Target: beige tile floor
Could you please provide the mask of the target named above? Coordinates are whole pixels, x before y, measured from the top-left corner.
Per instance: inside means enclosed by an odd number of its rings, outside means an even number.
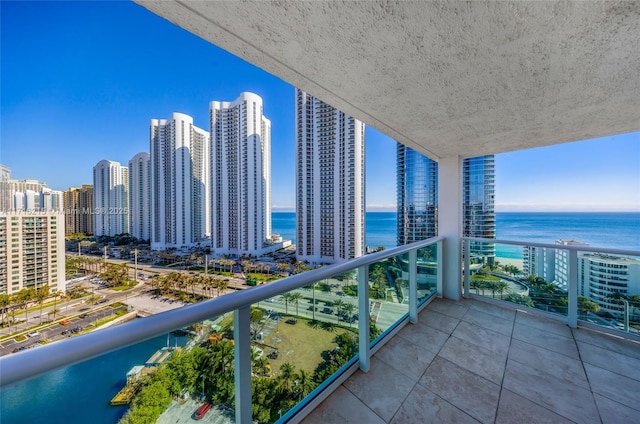
[[[372,358],[370,372],[358,371],[346,381],[303,421],[308,424],[355,423],[541,423],[600,423],[609,424],[640,423],[640,344],[585,329],[573,330],[559,322],[473,300],[455,302],[438,299],[421,312],[417,325],[408,324]]]

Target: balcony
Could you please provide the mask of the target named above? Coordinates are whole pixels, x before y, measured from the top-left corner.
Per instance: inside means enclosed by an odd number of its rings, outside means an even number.
[[[216,353],[223,361],[192,374],[185,390],[192,400],[173,402],[159,423],[193,414],[201,392],[211,398],[223,385],[222,375],[234,382],[223,404],[235,403],[235,422],[288,422],[512,422],[516,421],[581,422],[626,422],[638,413],[637,395],[640,391],[640,347],[637,329],[625,323],[625,332],[605,321],[592,323],[578,308],[577,266],[568,267],[569,291],[557,295],[565,309],[518,306],[504,293],[488,289],[484,297],[473,281],[480,268],[471,262],[471,242],[492,242],[487,239],[464,239],[466,263],[457,284],[447,279],[444,239],[434,238],[289,277],[272,284],[264,285],[3,357],[0,361],[0,378],[4,399],[11,398],[11,390],[33,390],[28,380],[42,374],[56,382],[52,398],[63,412],[73,407],[74,398],[54,395],[59,388],[60,367],[81,366],[91,370],[95,356],[104,364],[114,360],[112,355],[128,355],[151,338],[163,339],[168,332],[192,325],[195,339],[184,352],[195,349]],[[581,250],[594,248],[554,245],[576,265]],[[287,399],[266,396],[277,386],[292,393]],[[457,301],[438,297],[450,289],[466,296]],[[625,252],[599,248],[602,253],[640,256],[640,252]],[[493,240],[495,244],[509,244],[522,248],[524,243]],[[304,368],[304,358],[313,358],[313,366]],[[217,412],[227,417],[233,413],[223,408]],[[78,370],[69,368],[62,373],[71,376]],[[526,244],[528,251],[545,246]],[[54,405],[43,404],[48,409],[54,414]],[[227,332],[219,329],[232,323]],[[80,384],[79,391],[89,390]]]
[[[406,326],[372,358],[370,372],[357,371],[302,422],[309,423],[346,422],[364,423],[455,422],[493,422],[497,423],[538,422],[618,423],[634,421],[640,412],[637,408],[640,387],[640,343],[586,329],[572,329],[564,324],[521,310],[504,308],[494,304],[468,299],[456,302],[438,298],[421,312],[417,324]]]

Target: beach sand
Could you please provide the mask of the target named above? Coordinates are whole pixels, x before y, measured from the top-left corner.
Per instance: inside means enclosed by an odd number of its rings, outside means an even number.
[[[521,271],[523,268],[523,260],[521,259],[506,258],[500,257],[496,257],[496,260],[502,265],[512,265],[518,267]]]

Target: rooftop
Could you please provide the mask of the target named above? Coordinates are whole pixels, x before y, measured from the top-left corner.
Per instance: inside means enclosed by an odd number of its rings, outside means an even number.
[[[633,422],[640,415],[640,343],[582,328],[571,329],[566,324],[519,310],[507,309],[477,300],[452,301],[437,299],[420,313],[418,324],[408,324],[372,358],[369,373],[358,371],[347,380],[305,419],[303,423],[322,423],[333,422],[356,423],[478,422],[489,423],[544,422],[553,423],[614,423]]]

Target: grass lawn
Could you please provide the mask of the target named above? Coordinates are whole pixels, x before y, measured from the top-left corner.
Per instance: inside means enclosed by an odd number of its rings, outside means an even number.
[[[308,325],[309,320],[298,318],[298,322],[294,325],[285,323],[287,317],[278,323],[278,327],[265,339],[265,343],[270,346],[278,347],[279,355],[278,359],[269,359],[273,373],[278,376],[280,370],[280,366],[286,362],[291,364],[297,369],[303,369],[309,372],[313,372],[322,360],[321,351],[332,349],[337,346],[333,341],[336,336],[343,333],[348,332],[348,330],[337,327],[332,332],[319,328],[313,328]],[[266,347],[265,355],[269,354],[272,350]]]

